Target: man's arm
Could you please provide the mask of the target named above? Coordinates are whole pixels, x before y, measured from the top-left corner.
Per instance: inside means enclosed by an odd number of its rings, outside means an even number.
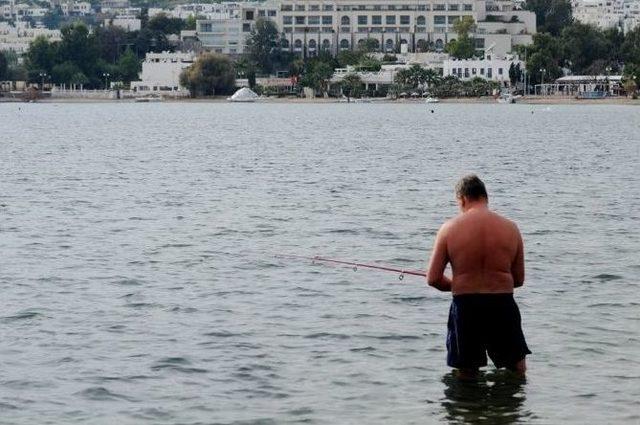
[[[520,232],[516,226],[517,238],[518,244],[516,254],[512,264],[511,271],[514,283],[514,288],[521,287],[524,283],[525,275],[524,254],[523,241]]]
[[[427,274],[427,281],[429,285],[441,291],[451,292],[451,281],[448,277],[444,276],[444,271],[449,260],[447,248],[447,224],[445,223],[438,232],[431,257]]]

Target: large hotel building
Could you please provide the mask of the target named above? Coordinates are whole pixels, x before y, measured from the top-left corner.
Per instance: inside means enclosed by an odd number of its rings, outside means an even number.
[[[513,46],[531,43],[536,27],[535,13],[522,10],[511,0],[337,0],[330,1],[296,0],[269,0],[263,3],[238,3],[230,9],[228,18],[212,20],[201,20],[197,22],[196,35],[205,49],[228,54],[241,54],[245,48],[246,38],[258,18],[263,17],[273,20],[281,33],[282,48],[306,56],[311,56],[323,49],[335,54],[342,50],[352,50],[369,38],[380,52],[404,52],[441,51],[446,44],[458,37],[453,29],[454,23],[464,16],[471,16],[477,24],[473,35],[477,50],[491,49],[495,55],[503,55],[512,51]]]

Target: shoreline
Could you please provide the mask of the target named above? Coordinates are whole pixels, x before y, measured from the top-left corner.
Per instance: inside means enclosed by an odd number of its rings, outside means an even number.
[[[537,105],[640,105],[640,99],[622,98],[587,99],[578,99],[570,97],[551,97],[530,96],[517,99],[516,104]],[[52,103],[56,104],[123,103],[136,103],[134,99],[99,99],[77,98],[46,98],[28,102],[21,99],[0,97],[0,103]],[[298,98],[289,97],[285,98],[265,98],[254,103],[262,104],[343,104],[348,103],[335,98]],[[498,104],[494,97],[482,97],[478,98],[444,98],[435,104],[427,104],[434,106],[440,104]],[[157,103],[228,103],[226,95],[217,97],[197,98],[167,98]],[[426,104],[423,99],[402,99],[370,98],[366,101],[356,100],[350,103],[393,104]]]

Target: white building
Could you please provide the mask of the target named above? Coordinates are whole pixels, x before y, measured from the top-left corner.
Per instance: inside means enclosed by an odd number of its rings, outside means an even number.
[[[141,28],[141,20],[135,16],[131,15],[117,15],[117,16],[110,18],[105,19],[103,23],[104,26],[112,26],[121,28],[127,31],[139,31]]]
[[[341,50],[352,50],[369,38],[374,40],[381,52],[401,52],[404,44],[410,53],[428,49],[443,50],[447,43],[458,38],[452,26],[464,16],[471,16],[476,23],[475,33],[471,34],[479,50],[492,45],[496,54],[504,55],[512,51],[514,45],[531,43],[536,30],[535,13],[522,10],[511,0],[363,0],[355,4],[350,0],[315,1],[311,0],[275,0],[262,3],[244,3],[239,6],[239,16],[210,22],[198,21],[198,35],[204,47],[225,53],[229,53],[219,40],[227,28],[240,29],[241,34],[235,39],[234,46],[243,46],[257,18],[265,16],[274,21],[283,35],[283,49],[306,56],[313,56],[323,49],[328,50],[335,54]],[[243,51],[242,47],[233,47],[239,53]]]
[[[179,77],[183,70],[192,65],[195,59],[195,54],[191,52],[183,53],[177,53],[164,52],[160,53],[147,53],[145,59],[142,64],[142,70],[140,76],[140,81],[131,82],[131,89],[142,95],[149,94],[162,94],[177,97],[188,96],[188,90],[180,85]]]
[[[85,16],[90,15],[94,13],[90,3],[81,1],[69,1],[67,2],[60,3],[61,10],[65,16]]]
[[[510,81],[509,70],[512,64],[520,66],[524,71],[525,63],[514,57],[494,57],[488,55],[482,59],[467,59],[463,60],[455,59],[449,59],[445,60],[443,65],[444,71],[444,76],[455,76],[464,81],[479,77],[488,80],[495,81],[506,87],[510,85]]]
[[[223,16],[215,19],[197,20],[196,30],[196,34],[205,49],[218,53],[231,54],[231,55],[244,53],[246,46],[246,39],[253,28],[256,20],[260,17],[268,18],[278,24],[279,11],[281,7],[280,3],[276,1],[270,1],[262,3],[254,3],[228,4]]]
[[[26,53],[30,43],[34,41],[38,36],[43,36],[51,42],[61,40],[61,32],[58,30],[51,30],[43,28],[31,28],[27,22],[16,22],[16,27],[6,22],[0,22],[0,51],[13,51],[19,54]]]
[[[625,32],[631,31],[640,24],[640,0],[572,0],[572,7],[573,17],[580,22],[587,24],[591,24],[603,29],[614,28],[619,28]]]

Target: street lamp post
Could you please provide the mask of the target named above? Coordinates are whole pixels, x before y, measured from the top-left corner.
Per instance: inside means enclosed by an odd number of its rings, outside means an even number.
[[[609,76],[612,69],[609,65],[605,68],[606,74],[606,90],[610,95],[610,89]]]
[[[40,72],[39,75],[41,79],[41,91],[44,91],[44,80],[48,75],[44,72]]]
[[[104,77],[105,81],[104,85],[105,89],[106,91],[107,89],[107,83],[108,79],[110,76],[110,74],[108,73],[103,73],[102,76]]]
[[[543,93],[544,87],[544,75],[546,71],[545,67],[540,69],[541,75],[541,94]]]

